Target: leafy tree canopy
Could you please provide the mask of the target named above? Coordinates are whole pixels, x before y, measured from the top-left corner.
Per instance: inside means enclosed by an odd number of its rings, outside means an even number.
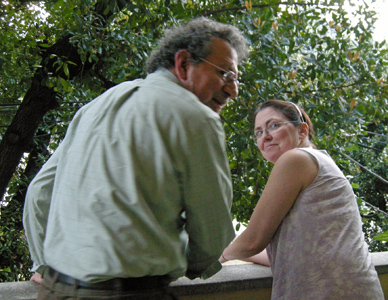
[[[317,146],[329,152],[350,180],[358,197],[365,230],[371,250],[383,250],[386,244],[372,240],[371,236],[386,229],[387,163],[386,143],[387,135],[387,51],[385,42],[377,43],[372,37],[377,14],[365,5],[354,4],[356,19],[345,10],[345,1],[323,0],[263,0],[259,1],[181,0],[136,1],[110,0],[2,1],[0,5],[0,186],[3,199],[0,209],[0,281],[28,280],[30,264],[21,222],[22,209],[27,185],[63,138],[68,125],[77,110],[107,89],[121,82],[145,76],[144,62],[165,28],[198,16],[206,16],[219,21],[235,25],[243,31],[250,43],[251,55],[240,68],[240,96],[231,102],[222,114],[227,138],[227,146],[234,187],[233,215],[240,224],[247,223],[266,183],[271,167],[260,155],[252,138],[252,113],[258,104],[273,97],[294,102],[304,107],[315,125]]]

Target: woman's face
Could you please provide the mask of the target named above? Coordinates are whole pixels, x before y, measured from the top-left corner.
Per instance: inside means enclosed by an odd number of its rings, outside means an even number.
[[[299,146],[301,142],[300,130],[299,125],[295,127],[295,123],[290,122],[282,113],[271,107],[267,107],[259,112],[256,116],[255,121],[255,135],[260,136],[257,140],[257,145],[264,158],[270,162],[275,163],[281,155],[287,151],[295,148]]]

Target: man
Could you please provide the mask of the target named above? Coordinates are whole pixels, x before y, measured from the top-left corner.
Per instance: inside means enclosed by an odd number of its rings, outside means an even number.
[[[33,270],[44,277],[38,299],[66,299],[77,296],[82,299],[162,299],[169,282],[181,276],[208,278],[220,269],[218,257],[234,236],[230,215],[232,196],[231,181],[224,146],[224,135],[218,114],[230,98],[236,98],[238,91],[237,64],[247,56],[247,42],[235,27],[200,18],[179,27],[168,30],[147,62],[148,78],[119,84],[85,106],[76,114],[62,143],[30,184],[27,194],[24,215],[24,224],[34,265]],[[40,275],[34,274],[33,281],[41,281]]]

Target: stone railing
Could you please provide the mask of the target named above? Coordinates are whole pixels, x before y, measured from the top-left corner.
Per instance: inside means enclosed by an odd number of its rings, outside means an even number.
[[[243,263],[236,261],[226,263],[222,270],[212,277],[206,280],[197,279],[192,281],[186,278],[181,278],[171,284],[170,288],[179,300],[228,300],[230,299],[249,300],[253,299],[270,300],[271,292],[272,276],[270,268],[258,265],[247,263]],[[39,285],[32,282],[11,282],[9,283],[0,283],[0,300],[36,300]],[[388,252],[381,252],[377,253],[372,253],[372,258],[379,276],[385,295],[385,299],[388,299]]]

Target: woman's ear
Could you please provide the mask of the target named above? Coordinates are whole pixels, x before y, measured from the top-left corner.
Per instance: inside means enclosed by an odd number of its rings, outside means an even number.
[[[186,81],[188,76],[188,67],[190,64],[191,55],[190,54],[187,50],[179,50],[175,55],[175,61],[174,72],[178,79],[182,82]]]
[[[301,138],[303,138],[308,137],[309,133],[309,127],[307,123],[305,122],[304,122],[300,124],[299,131],[300,131],[299,134]]]

